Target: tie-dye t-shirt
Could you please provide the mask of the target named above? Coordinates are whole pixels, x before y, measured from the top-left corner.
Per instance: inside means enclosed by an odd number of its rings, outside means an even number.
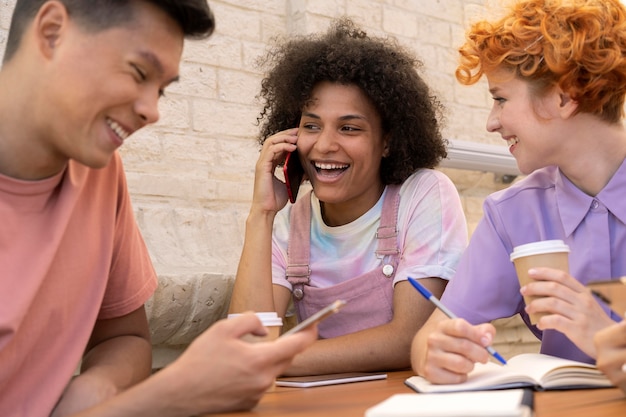
[[[437,277],[448,279],[452,277],[459,259],[467,244],[467,231],[465,218],[456,188],[447,176],[437,170],[423,169],[410,176],[401,186],[398,219],[399,236],[404,237],[399,243],[402,254],[394,280],[394,284],[411,276],[416,278]],[[329,227],[322,220],[319,201],[312,192],[311,235],[310,250],[311,274],[310,285],[317,287],[328,287],[370,271],[382,264],[382,260],[375,256],[377,242],[375,236],[380,219],[385,192],[373,207],[358,219],[346,225]],[[289,228],[289,216],[292,205],[288,205],[278,213],[274,223],[272,258],[272,283],[292,288],[285,276]]]

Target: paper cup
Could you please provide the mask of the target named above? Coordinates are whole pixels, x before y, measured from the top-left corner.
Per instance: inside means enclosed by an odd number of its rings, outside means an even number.
[[[276,312],[257,312],[256,315],[267,329],[269,333],[265,336],[256,336],[251,334],[245,335],[242,339],[246,340],[253,343],[265,341],[271,341],[277,339],[280,334],[283,324],[282,318],[278,316]],[[240,314],[229,314],[228,319],[242,315]]]
[[[521,287],[532,281],[528,275],[528,270],[535,267],[549,267],[569,272],[569,264],[568,260],[569,248],[562,240],[545,240],[531,243],[515,247],[509,258],[514,264]],[[539,319],[545,313],[530,314],[530,320],[532,324],[536,324]],[[525,296],[524,300],[527,305],[533,300],[541,297],[531,296]]]
[[[276,340],[280,335],[283,324],[282,318],[278,316],[276,312],[257,312],[256,315],[267,329],[267,336],[257,336],[250,334],[245,335],[241,338],[251,343],[255,343]],[[267,391],[275,391],[275,382],[268,389]],[[242,314],[228,314],[229,319],[240,315]]]

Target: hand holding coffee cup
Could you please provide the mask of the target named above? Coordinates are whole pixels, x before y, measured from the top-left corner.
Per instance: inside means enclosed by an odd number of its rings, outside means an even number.
[[[521,287],[527,284],[532,280],[528,275],[529,269],[536,267],[547,267],[561,270],[569,273],[569,260],[568,262],[569,247],[561,240],[545,240],[518,246],[516,246],[510,256],[511,260],[514,264]],[[536,313],[530,315],[531,324],[537,324],[538,320],[546,313]],[[539,296],[524,296],[524,300],[527,305]]]

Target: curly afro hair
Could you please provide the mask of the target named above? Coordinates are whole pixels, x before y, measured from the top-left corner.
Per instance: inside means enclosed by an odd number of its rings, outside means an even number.
[[[446,154],[446,143],[441,134],[441,126],[443,119],[443,107],[417,72],[424,64],[389,38],[378,38],[369,36],[346,17],[335,20],[326,34],[290,37],[274,45],[259,62],[262,68],[270,68],[262,82],[259,96],[263,101],[263,108],[257,121],[261,127],[259,138],[260,143],[276,132],[297,126],[303,109],[309,100],[313,89],[319,83],[324,81],[358,86],[371,101],[380,114],[384,133],[389,137],[389,154],[381,160],[381,179],[384,184],[400,184],[419,168],[434,168]]]

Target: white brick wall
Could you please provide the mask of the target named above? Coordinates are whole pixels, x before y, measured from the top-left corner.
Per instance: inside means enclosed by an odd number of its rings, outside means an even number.
[[[447,108],[446,138],[501,144],[498,136],[486,133],[484,126],[491,101],[484,83],[471,87],[460,86],[455,80],[456,49],[462,40],[465,22],[481,8],[482,0],[224,0],[209,2],[217,18],[217,31],[209,40],[187,42],[181,66],[181,81],[167,90],[160,107],[162,117],[158,124],[137,134],[124,146],[122,151],[137,217],[161,280],[161,287],[148,305],[154,343],[166,353],[171,353],[173,347],[184,345],[226,312],[231,283],[236,270],[251,192],[254,166],[258,150],[254,137],[257,130],[255,123],[259,107],[255,99],[262,76],[253,64],[275,35],[325,30],[333,17],[349,15],[372,34],[390,34],[397,37],[402,44],[415,51],[425,62],[425,77]],[[482,212],[481,204],[485,195],[503,186],[490,173],[445,171],[459,187],[471,232]],[[14,0],[0,0],[0,49],[3,50]],[[166,361],[172,356],[165,355],[160,358],[157,350],[157,360]]]

